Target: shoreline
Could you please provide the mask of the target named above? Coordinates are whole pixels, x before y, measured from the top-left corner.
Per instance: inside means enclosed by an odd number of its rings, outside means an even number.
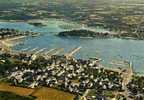
[[[46,24],[42,21],[50,20],[48,19],[54,20],[52,19],[60,21],[70,22],[78,24],[82,27],[83,29],[82,25],[83,27],[83,24],[69,20],[58,18],[59,19],[55,18],[46,18],[44,19],[35,19],[21,20],[7,20],[3,19],[3,21],[1,18],[0,23],[3,22],[12,22],[10,23],[17,22],[24,22],[29,24],[29,22],[39,22],[45,25]],[[143,36],[142,38],[134,36],[132,36],[137,34],[133,34],[129,32],[125,33],[124,34],[111,31],[108,31],[110,37],[101,37],[104,38],[118,38],[123,39],[138,40],[144,40]],[[92,38],[96,38],[92,36],[93,37],[89,36],[88,37],[86,36],[77,36],[80,38],[85,38],[83,39],[89,38],[87,39]],[[91,30],[91,28],[93,32],[93,28],[94,29],[99,26],[92,27],[91,25],[90,27],[86,27],[86,29]],[[120,36],[122,35],[127,35],[125,36]],[[70,36],[71,38],[71,35],[67,35]],[[101,33],[103,32],[98,32]]]
[[[94,59],[94,62],[93,60],[89,63],[91,64],[95,63],[94,65],[85,65],[88,67],[89,66],[89,68],[91,68],[97,72],[103,74],[104,76],[109,73],[109,75],[117,75],[114,77],[118,78],[119,81],[118,82],[120,83],[116,84],[121,86],[122,84],[122,87],[124,87],[125,90],[126,88],[126,84],[131,80],[132,74],[131,75],[132,71],[129,74],[129,70],[131,70],[131,69],[130,65],[127,70],[127,68],[121,69],[109,69],[108,67],[108,69],[104,67],[101,67],[101,64],[100,66],[98,61],[97,63],[97,59]],[[67,93],[69,93],[75,95],[76,93],[80,93],[79,94],[79,96],[81,96],[83,98],[87,98],[87,97],[89,93],[92,89],[90,87],[90,90],[87,86],[86,91],[82,92],[84,91],[79,91],[78,89],[78,92],[76,91],[77,92],[72,92],[68,90],[67,89]],[[59,58],[60,56],[59,62],[60,60],[61,62],[60,58],[61,60],[62,58],[66,60],[71,62],[71,61],[73,62],[74,60],[75,63],[84,64],[80,62],[77,62],[77,59],[72,58],[74,57],[70,58],[72,57],[68,58],[63,56],[54,55],[56,56],[51,57],[51,60],[58,61],[56,60],[57,56]],[[40,86],[38,84],[38,86],[34,83],[36,82],[38,81],[35,81],[33,84],[33,82],[29,84],[31,85],[26,86],[28,85],[24,86],[24,85],[20,87],[25,87],[25,89],[30,89],[28,88],[34,89],[32,88],[36,89]],[[59,88],[61,87],[57,87],[54,85],[58,83],[55,83],[55,84],[51,86],[52,85],[48,86],[50,85],[43,85],[46,86],[48,88],[52,88],[57,90],[60,91],[64,92],[66,89],[67,88],[61,89]],[[19,87],[21,83],[17,83],[13,86],[18,87]],[[71,84],[75,85],[76,84],[80,84],[81,82],[80,80],[79,83],[72,82]],[[122,92],[118,91],[117,93],[121,93],[123,94],[128,92],[126,91]],[[17,73],[17,70],[19,70],[20,72],[21,68],[18,69],[11,73]],[[60,80],[56,78],[57,82],[59,82],[59,84],[62,82],[58,81]],[[7,79],[11,79],[9,78],[14,74],[9,74],[10,77]],[[49,59],[45,59],[44,63],[46,61],[49,61]],[[126,75],[129,75],[129,77],[122,77]],[[60,71],[58,75],[57,73],[58,76],[62,74],[61,73]],[[81,74],[78,74],[77,78],[80,75],[82,78]],[[17,81],[18,80],[20,79],[17,79],[17,75],[13,77],[16,77]],[[38,57],[38,58],[42,56],[40,55],[36,57]],[[120,82],[121,79],[125,81]],[[25,68],[27,67],[22,67],[26,70],[25,71],[27,70]],[[79,70],[80,67],[81,70],[81,68],[80,66],[77,70]],[[45,71],[43,72],[43,69],[42,71],[43,73],[46,73]],[[95,81],[90,81],[90,83],[93,82]],[[67,69],[68,65],[67,67],[63,67]],[[31,69],[30,70],[30,71],[34,69],[33,68]],[[84,70],[88,69],[87,68],[85,69],[84,67]],[[72,52],[68,54],[74,53]],[[74,66],[76,65],[72,65],[70,66]],[[127,93],[125,96],[127,97]],[[30,56],[32,55],[29,56],[31,57],[34,55]],[[95,64],[96,64],[98,65],[95,66]],[[56,63],[55,67],[57,65]],[[85,75],[87,75],[86,72]],[[52,84],[50,83],[49,83],[47,84]],[[114,89],[113,93],[115,91]],[[83,60],[82,58],[81,61]],[[93,77],[92,80],[94,79]],[[28,55],[27,53],[26,55]],[[88,59],[87,61],[89,61]],[[75,70],[74,72],[76,72]],[[41,77],[43,77],[42,75]],[[51,77],[53,77],[52,75]],[[111,81],[110,79],[109,81]],[[12,84],[14,84],[13,82]],[[78,88],[79,90],[79,86]],[[124,88],[122,88],[120,88],[122,89]],[[92,67],[93,66],[93,69]]]

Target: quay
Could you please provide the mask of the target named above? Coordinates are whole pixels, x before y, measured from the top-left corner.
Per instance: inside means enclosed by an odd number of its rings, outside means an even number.
[[[30,50],[28,50],[29,48],[24,49],[20,52],[6,52],[4,53],[9,53],[10,57],[13,59],[17,60],[23,64],[25,61],[25,63],[27,67],[14,67],[14,68],[10,70],[6,70],[8,77],[4,78],[10,80],[13,85],[16,86],[20,86],[18,85],[28,88],[37,88],[31,93],[34,94],[42,88],[40,87],[47,87],[59,89],[63,91],[67,91],[75,95],[79,95],[80,96],[80,100],[87,100],[88,97],[90,92],[93,91],[94,87],[100,87],[97,89],[104,90],[112,90],[115,95],[116,96],[120,94],[127,98],[129,100],[129,91],[127,87],[127,86],[130,82],[130,80],[132,80],[133,73],[132,68],[130,63],[129,67],[125,69],[113,68],[106,68],[103,66],[99,64],[100,59],[96,58],[86,60],[82,59],[74,59],[73,55],[77,52],[83,47],[79,46],[74,48],[66,53],[62,54],[64,55],[59,55],[60,53],[64,51],[64,49],[62,48],[58,48],[50,49],[48,52],[46,48],[39,49],[38,51],[38,48],[34,48]],[[25,80],[26,77],[23,78],[22,76],[28,74],[26,73],[31,73],[30,78],[32,81],[29,82],[28,79]],[[118,66],[123,66],[124,63],[120,62],[113,62]],[[124,90],[123,92],[119,92],[120,90]],[[39,75],[38,73],[44,73]],[[106,83],[102,81],[104,81],[105,79]],[[52,73],[50,74],[47,73]],[[103,77],[100,76],[102,75]],[[112,79],[110,78],[113,77]],[[27,84],[24,83],[26,82]]]
[[[60,88],[65,91],[67,91],[73,94],[77,94],[82,95],[84,96],[80,97],[86,99],[89,93],[94,86],[98,86],[95,84],[100,84],[100,88],[102,86],[103,89],[117,89],[121,89],[122,85],[123,84],[119,81],[123,79],[120,75],[120,72],[116,72],[115,70],[108,69],[103,67],[99,67],[99,65],[96,59],[82,60],[84,59],[74,59],[72,56],[81,49],[81,47],[77,47],[62,55],[58,55],[62,50],[63,52],[63,48],[56,49],[52,49],[46,52],[46,55],[47,53],[49,57],[50,58],[46,59],[42,52],[45,52],[46,48],[41,49],[36,51],[29,55],[30,54],[24,53],[19,53],[22,54],[22,58],[19,54],[15,55],[13,53],[12,59],[16,59],[20,61],[26,62],[28,63],[27,67],[14,67],[11,71],[7,71],[8,76],[8,80],[11,80],[12,84],[16,86],[22,85],[23,86],[29,88],[35,88],[43,86],[54,88]],[[31,73],[30,78],[33,81],[28,81],[26,77],[24,78],[21,77],[27,73]],[[102,78],[101,81],[98,81],[99,77],[96,75],[101,75],[101,74],[105,76],[103,80]],[[104,79],[111,82],[109,85],[104,83],[103,82]],[[114,81],[111,77],[110,79],[111,75],[118,81]],[[39,73],[43,73],[42,75],[38,75],[39,71],[41,72]],[[114,85],[112,87],[108,86],[110,85]],[[76,79],[77,80],[79,81],[75,83]],[[54,73],[52,74],[47,74],[49,73]],[[34,76],[36,77],[34,79],[33,75]],[[29,84],[25,84],[25,82],[27,83]],[[68,71],[69,73],[66,72]],[[109,77],[106,76],[108,75]]]

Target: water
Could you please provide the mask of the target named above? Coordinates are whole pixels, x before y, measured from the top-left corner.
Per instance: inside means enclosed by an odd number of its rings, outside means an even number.
[[[45,21],[42,22],[47,26],[40,27],[36,27],[27,23],[23,22],[0,22],[0,28],[13,28],[25,31],[27,30],[41,33],[41,35],[37,37],[28,37],[24,39],[23,38],[23,43],[15,46],[13,49],[17,50],[21,50],[25,48],[30,48],[30,49],[38,47],[39,49],[42,48],[52,49],[53,48],[64,48],[65,52],[66,52],[71,49],[78,46],[82,46],[82,48],[75,56],[75,57],[80,58],[84,58],[86,59],[90,57],[100,57],[104,60],[103,61],[102,63],[106,66],[110,67],[113,66],[109,63],[113,60],[127,60],[132,62],[134,66],[135,71],[140,73],[144,73],[144,41],[142,40],[128,40],[113,38],[115,39],[92,39],[72,38],[62,38],[55,35],[59,32],[64,30],[59,27],[59,25],[66,24],[70,24],[74,25],[75,23],[60,21],[52,19]],[[99,31],[105,31],[104,29],[98,28],[96,29]]]

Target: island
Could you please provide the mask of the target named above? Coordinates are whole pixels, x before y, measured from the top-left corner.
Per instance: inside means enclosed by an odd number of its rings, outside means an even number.
[[[59,33],[58,36],[62,36],[65,37],[70,36],[83,37],[111,37],[112,35],[108,32],[97,32],[89,30],[83,29],[78,30],[64,31]]]
[[[58,36],[63,37],[73,37],[88,38],[115,38],[128,39],[132,39],[143,40],[144,38],[143,33],[132,33],[122,32],[120,33],[116,32],[118,33],[110,32],[99,32],[87,29],[80,29],[78,30],[74,29],[76,30],[64,31],[60,32],[59,31]]]
[[[37,27],[42,27],[47,25],[42,24],[44,23],[38,22],[29,22],[29,24]]]

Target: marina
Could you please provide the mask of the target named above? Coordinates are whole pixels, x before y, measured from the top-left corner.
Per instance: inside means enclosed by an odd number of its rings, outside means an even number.
[[[114,38],[110,39],[106,39],[80,38],[62,38],[55,35],[56,33],[57,35],[60,31],[64,31],[65,30],[58,27],[58,26],[62,24],[66,24],[67,22],[56,20],[54,19],[50,20],[50,19],[44,22],[46,26],[41,27],[37,27],[30,25],[25,22],[1,22],[0,24],[0,28],[12,28],[17,29],[23,31],[32,31],[37,32],[42,34],[40,36],[34,37],[29,36],[22,39],[21,42],[23,43],[18,43],[20,44],[14,46],[13,49],[15,51],[22,51],[24,50],[26,52],[33,50],[35,47],[38,50],[45,48],[48,50],[56,48],[63,48],[65,52],[76,47],[81,46],[82,48],[77,55],[74,55],[75,57],[80,58],[87,59],[93,57],[98,57],[102,59],[102,63],[107,67],[117,67],[115,66],[117,65],[108,63],[113,61],[112,60],[127,60],[132,62],[134,67],[135,72],[139,74],[143,74],[144,56],[143,54],[144,48],[143,44],[144,42],[143,40],[139,40],[121,39]],[[97,31],[105,31],[105,30],[100,28],[96,28]],[[142,49],[137,49],[137,48],[141,48]],[[59,53],[62,54],[63,54],[63,52]],[[26,49],[27,47],[27,51]]]
[[[131,79],[133,73],[131,65],[129,62],[124,62],[125,66],[128,66],[125,68],[120,69],[116,68],[113,68],[113,69],[102,67],[100,63],[98,58],[93,58],[85,60],[83,59],[76,59],[72,56],[82,48],[80,47],[76,47],[71,50],[63,55],[58,55],[59,50],[61,51],[61,47],[60,49],[53,49],[48,52],[55,50],[54,54],[49,55],[49,58],[45,57],[44,55],[39,53],[45,50],[45,48],[41,49],[30,54],[22,52],[13,53],[9,53],[7,52],[0,55],[3,58],[5,58],[4,63],[7,60],[13,61],[11,63],[11,67],[10,67],[6,70],[1,71],[1,73],[5,73],[3,75],[8,77],[2,80],[7,80],[10,84],[17,87],[21,87],[35,89],[32,93],[31,95],[33,95],[38,92],[41,87],[45,87],[54,88],[59,90],[66,91],[77,96],[81,96],[81,100],[85,100],[89,97],[88,95],[90,91],[94,88],[95,88],[102,92],[103,91],[117,91],[118,95],[120,93],[124,95],[124,96],[128,98],[129,96],[127,89],[127,85]],[[17,65],[12,67],[12,64]],[[124,91],[125,92],[121,92],[119,91]],[[127,77],[124,76],[126,75]]]
[[[0,100],[144,100],[144,27],[144,0],[0,0]]]

